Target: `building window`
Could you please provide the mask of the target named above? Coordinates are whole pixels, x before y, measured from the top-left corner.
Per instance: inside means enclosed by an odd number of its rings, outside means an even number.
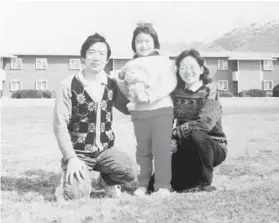
[[[69,69],[74,70],[79,70],[81,67],[81,60],[79,59],[70,59],[69,62]]]
[[[35,85],[35,89],[38,90],[47,90],[47,80],[36,80]]]
[[[218,60],[218,70],[228,70],[228,61],[226,60]]]
[[[113,69],[115,70],[119,70],[123,68],[128,61],[128,60],[115,59],[114,61],[114,65]]]
[[[228,90],[228,80],[218,80],[218,90]]]
[[[269,71],[273,70],[273,61],[271,60],[264,60],[263,63],[263,70],[269,70]]]
[[[18,69],[18,70],[22,69],[22,58],[12,57],[11,60],[11,67],[9,68],[14,69]]]
[[[22,87],[22,82],[19,80],[11,80],[10,91],[16,91],[21,89]]]
[[[271,80],[264,80],[263,82],[263,86],[264,90],[272,90],[273,88],[273,81]]]
[[[39,70],[46,70],[47,68],[47,58],[36,58],[36,69]]]

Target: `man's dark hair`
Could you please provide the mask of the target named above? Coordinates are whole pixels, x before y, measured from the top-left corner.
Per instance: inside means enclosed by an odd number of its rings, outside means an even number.
[[[95,34],[88,37],[82,45],[80,53],[82,58],[86,58],[86,52],[90,47],[96,43],[101,42],[106,44],[107,48],[107,61],[110,58],[111,54],[111,50],[110,45],[109,45],[104,37],[97,33],[95,33]]]

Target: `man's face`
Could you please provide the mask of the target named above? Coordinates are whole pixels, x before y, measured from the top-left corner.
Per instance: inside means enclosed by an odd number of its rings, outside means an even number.
[[[82,58],[84,62],[86,69],[91,71],[94,73],[98,73],[104,70],[105,67],[107,62],[107,49],[108,51],[106,44],[102,42],[97,42],[90,46],[88,50],[87,49],[85,58]]]

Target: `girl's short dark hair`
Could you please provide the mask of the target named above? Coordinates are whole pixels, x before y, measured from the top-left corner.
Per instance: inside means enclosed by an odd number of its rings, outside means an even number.
[[[178,81],[178,87],[184,87],[185,85],[184,81],[181,78],[179,74],[179,69],[181,61],[188,56],[191,56],[196,59],[196,60],[200,67],[203,67],[204,71],[201,75],[200,77],[200,81],[201,79],[204,85],[205,85],[212,82],[212,80],[209,76],[209,72],[208,68],[204,65],[205,60],[204,59],[197,50],[193,49],[189,49],[191,50],[187,50],[183,51],[177,58],[176,57],[175,64],[177,68],[176,74]]]
[[[153,37],[154,44],[154,48],[156,49],[160,49],[160,43],[158,38],[158,34],[157,33],[153,27],[152,24],[146,23],[142,24],[139,24],[137,28],[134,30],[133,35],[133,36],[131,44],[132,49],[136,54],[135,40],[138,34],[143,33],[151,35],[152,39]]]
[[[82,58],[86,58],[86,51],[94,44],[100,42],[105,43],[107,47],[107,61],[110,58],[111,54],[111,50],[110,45],[109,45],[104,37],[97,33],[95,33],[95,34],[88,37],[82,45],[80,53]]]

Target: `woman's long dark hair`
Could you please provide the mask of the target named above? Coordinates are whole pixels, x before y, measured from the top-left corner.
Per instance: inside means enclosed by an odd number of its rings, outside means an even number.
[[[177,84],[177,88],[183,88],[185,87],[185,83],[181,78],[179,74],[179,69],[181,61],[188,56],[191,56],[196,59],[200,67],[203,67],[204,71],[201,75],[200,77],[200,81],[201,79],[204,85],[211,83],[212,79],[209,76],[209,72],[208,68],[204,65],[204,59],[197,50],[193,49],[189,49],[191,50],[187,50],[183,51],[177,58],[176,57],[175,64],[177,68],[176,74],[178,82]]]

